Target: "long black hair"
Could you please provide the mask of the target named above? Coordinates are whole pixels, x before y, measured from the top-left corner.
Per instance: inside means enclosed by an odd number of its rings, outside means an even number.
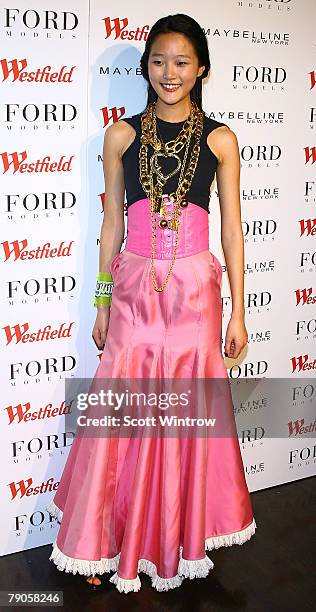
[[[148,84],[146,109],[151,102],[156,101],[158,96],[150,82],[148,72],[148,60],[152,45],[155,39],[159,34],[166,33],[175,32],[183,34],[189,39],[195,50],[198,60],[199,66],[205,66],[203,74],[197,78],[195,84],[190,92],[190,98],[195,101],[202,111],[202,79],[208,75],[210,68],[210,59],[207,39],[203,30],[197,21],[188,15],[179,13],[180,14],[170,15],[161,18],[154,24],[150,30],[146,41],[145,48],[140,61],[143,76]]]

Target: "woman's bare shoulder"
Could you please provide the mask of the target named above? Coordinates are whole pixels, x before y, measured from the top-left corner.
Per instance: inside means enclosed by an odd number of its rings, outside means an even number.
[[[222,159],[226,150],[233,147],[238,149],[237,137],[235,133],[228,125],[213,120],[212,128],[209,133],[207,137],[207,143],[212,152],[214,153],[217,158],[220,163]]]
[[[120,119],[109,126],[105,132],[104,141],[105,146],[108,146],[112,151],[114,150],[120,154],[121,158],[124,152],[135,138],[136,132],[135,128],[129,123],[123,119]]]

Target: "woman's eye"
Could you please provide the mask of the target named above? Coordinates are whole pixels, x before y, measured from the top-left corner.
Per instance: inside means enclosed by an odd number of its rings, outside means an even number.
[[[162,62],[159,60],[153,60],[153,63],[157,65],[161,65]],[[180,61],[176,64],[181,65],[186,65],[187,63],[188,62]]]

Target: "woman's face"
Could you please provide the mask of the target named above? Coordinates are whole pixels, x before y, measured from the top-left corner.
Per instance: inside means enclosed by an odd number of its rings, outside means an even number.
[[[203,75],[204,66],[199,67],[195,50],[189,39],[183,34],[173,32],[158,35],[152,45],[148,61],[148,71],[150,82],[161,101],[169,105],[178,103],[188,96],[195,83],[197,76]],[[174,86],[168,88],[168,84]]]

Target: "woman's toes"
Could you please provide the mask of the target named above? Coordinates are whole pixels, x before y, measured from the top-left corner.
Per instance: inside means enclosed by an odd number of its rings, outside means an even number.
[[[87,580],[90,584],[93,584],[97,585],[97,586],[101,584],[101,580],[98,577],[94,576],[90,576]]]

